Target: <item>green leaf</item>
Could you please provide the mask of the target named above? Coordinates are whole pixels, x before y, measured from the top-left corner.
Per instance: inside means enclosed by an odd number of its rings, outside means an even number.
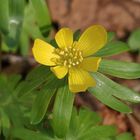
[[[102,121],[100,116],[95,112],[93,112],[90,110],[86,108],[83,108],[77,111],[74,107],[73,110],[70,125],[69,130],[67,134],[65,139],[72,140],[105,140],[113,140],[109,137],[116,136],[117,132],[116,128],[114,126],[110,126],[100,125],[101,121]]]
[[[77,129],[79,130],[77,134],[78,136],[78,138],[82,139],[83,135],[85,135],[90,132],[93,126],[95,126],[101,122],[101,118],[97,113],[90,111],[92,110],[86,109],[81,109],[79,113],[79,122],[78,120],[79,124],[79,125]]]
[[[78,40],[80,37],[81,32],[79,28],[78,30],[75,31],[73,36],[74,40],[74,41],[78,41]]]
[[[81,111],[77,112],[76,108],[73,108],[72,116],[71,118],[69,130],[67,134],[66,139],[72,139],[81,140],[82,137],[80,137],[84,135],[85,133],[85,136],[87,132],[88,133],[92,127],[97,125],[101,123],[101,118],[97,113],[93,112],[87,108],[83,108],[79,110]]]
[[[9,78],[6,80],[8,80],[7,83],[8,88],[11,88],[9,89],[14,90],[17,85],[19,81],[20,79],[21,81],[21,75],[15,74],[12,75],[7,77]]]
[[[7,76],[3,75],[0,75],[0,106],[6,105],[8,102],[9,104],[9,102],[11,99],[10,100],[11,96],[11,89],[10,91],[7,79]]]
[[[15,53],[17,50],[17,46],[15,46],[9,47],[8,44],[7,45],[4,39],[2,41],[2,51],[5,52],[10,52]]]
[[[79,116],[79,128],[77,128],[81,130],[80,131],[79,133],[83,134],[81,133],[86,133],[87,129],[88,129],[93,126],[99,124],[101,121],[101,117],[96,113],[88,109],[80,109]],[[94,120],[91,119],[95,118],[94,119]]]
[[[119,41],[112,41],[114,42],[109,42],[101,49],[93,56],[103,57],[110,56],[122,53],[128,51],[129,49],[128,45],[126,43]]]
[[[12,47],[17,46],[19,40],[21,27],[22,27],[22,22],[24,14],[24,10],[25,2],[24,0],[16,1],[18,0],[10,0],[9,3],[9,32],[4,38],[5,41],[9,47]]]
[[[80,140],[85,140],[86,139],[91,140],[96,139],[94,140],[98,139],[97,140],[101,138],[105,138],[113,136],[115,136],[117,132],[116,129],[116,127],[112,126],[95,126],[91,128],[87,133],[83,133],[79,139]]]
[[[28,33],[24,30],[24,29],[23,27],[21,32],[20,39],[20,52],[23,56],[27,56],[29,52],[30,42]]]
[[[51,77],[50,77],[52,74],[49,69],[48,67],[44,66],[40,66],[36,68],[31,71],[27,76],[25,80],[26,81],[21,82],[19,86],[17,88],[15,92],[17,93],[15,94],[19,94],[17,95],[22,97],[24,94],[24,96],[26,95],[38,87],[44,82],[48,81]]]
[[[140,78],[140,64],[136,63],[128,62],[121,61],[111,60],[102,60],[99,67],[99,72],[100,72],[111,75],[112,76],[113,76],[126,79],[135,79]]]
[[[66,139],[70,139],[68,138],[75,139],[73,138],[77,139],[77,137],[79,134],[79,116],[76,108],[74,107],[73,106],[73,111],[72,112],[70,124],[68,132],[66,136]]]
[[[31,122],[32,124],[36,124],[40,122],[43,118],[45,115],[48,108],[48,106],[50,102],[51,98],[52,98],[56,91],[56,87],[55,89],[54,85],[57,84],[55,80],[53,78],[51,82],[49,80],[49,84],[48,84],[43,88],[41,88],[41,89],[37,94],[35,101],[34,101],[31,113]]]
[[[24,140],[54,140],[52,139],[46,135],[40,132],[36,132],[28,129],[22,128],[14,128],[12,132],[12,136],[15,138],[18,138]]]
[[[104,89],[105,88],[109,89],[107,90],[108,92],[104,94],[107,94],[109,97],[109,94],[111,94],[116,97],[125,101],[130,101],[128,102],[136,103],[140,102],[140,94],[137,93],[130,89],[119,84],[115,82],[103,75],[99,73],[97,73],[93,75],[93,78],[94,76],[97,82],[97,88],[99,87]]]
[[[115,39],[116,34],[114,33],[116,32],[108,32],[108,42],[113,41],[111,40]]]
[[[98,99],[105,104],[114,109],[120,112],[129,113],[131,112],[131,109],[125,104],[120,100],[132,102],[140,102],[140,95],[133,91],[129,89],[114,82],[108,78],[103,75],[99,73],[95,73],[97,74],[92,74],[96,81],[97,82],[96,87],[89,88],[89,92],[90,92]]]
[[[132,135],[131,133],[123,133],[119,135],[118,135],[115,140],[135,140],[135,139]]]
[[[8,26],[9,18],[9,4],[8,0],[1,0],[0,3],[1,1],[0,6],[0,20],[1,18],[0,25],[0,31],[4,33],[5,34],[7,34],[9,31],[9,24]]]
[[[55,101],[53,111],[53,115],[52,126],[54,131],[56,135],[56,136],[61,137],[65,137],[68,130],[71,117],[73,105],[73,103],[75,95],[69,91],[69,89],[67,85],[63,85],[65,86],[60,87],[57,92]]]
[[[25,13],[23,25],[23,30],[28,33],[28,34],[33,40],[37,38],[44,39],[45,39],[41,33],[41,32],[37,24],[36,25],[35,12],[31,4],[30,3],[26,6],[25,11]],[[30,14],[31,13],[33,14]]]
[[[11,126],[9,118],[5,112],[1,107],[0,109],[0,113],[1,123],[2,131],[5,137],[7,138],[9,136],[10,132],[11,131],[9,131]]]
[[[140,29],[135,29],[137,30],[133,31],[128,39],[128,43],[131,49],[135,51],[138,50],[140,50]]]
[[[31,0],[36,16],[36,19],[40,28],[41,31],[44,36],[47,36],[51,28],[51,20],[49,14],[48,8],[45,2],[45,0]]]
[[[12,121],[12,126],[15,127],[23,127],[24,126],[23,115],[24,117],[22,110],[21,112],[20,105],[18,103],[14,103],[12,104],[8,104],[8,105],[4,107],[5,112],[8,114],[8,118],[9,116],[11,123]]]

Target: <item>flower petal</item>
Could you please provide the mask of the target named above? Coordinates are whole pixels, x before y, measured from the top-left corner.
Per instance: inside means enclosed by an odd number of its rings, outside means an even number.
[[[95,81],[90,75],[87,71],[81,69],[75,68],[71,68],[69,71],[69,78],[68,76],[69,83],[69,87],[72,92],[78,92],[85,91],[88,87],[92,87],[96,85],[96,82]]]
[[[45,65],[52,66],[57,65],[52,61],[50,60],[53,58],[59,57],[53,53],[55,48],[49,44],[42,40],[38,39],[36,39],[32,49],[35,60],[39,63]]]
[[[101,60],[101,58],[99,57],[87,57],[89,58],[84,58],[84,59],[81,64],[80,64],[77,66],[87,71],[96,72],[98,70],[99,64]]]
[[[107,33],[103,26],[99,25],[94,25],[90,27],[83,33],[78,41],[78,45],[79,49],[83,51],[83,56],[88,56],[96,52],[104,46],[107,40]]]
[[[72,45],[73,41],[73,32],[68,28],[64,28],[60,29],[57,33],[56,32],[55,39],[57,43],[60,48],[64,48]]]
[[[54,66],[56,67],[52,67],[50,68],[52,72],[56,75],[58,79],[62,79],[68,72],[68,68],[64,66]]]

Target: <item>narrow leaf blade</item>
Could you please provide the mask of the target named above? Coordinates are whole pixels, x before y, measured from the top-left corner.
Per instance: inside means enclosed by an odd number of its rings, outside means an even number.
[[[41,31],[44,36],[48,35],[49,32],[51,28],[51,20],[49,14],[48,8],[46,2],[45,4],[45,0],[31,0],[34,10],[35,10],[36,18],[37,21]]]
[[[99,85],[102,83],[102,86],[104,83],[104,88],[112,89],[111,90],[111,94],[116,97],[125,101],[130,101],[128,102],[136,103],[140,102],[140,94],[139,94],[132,90],[117,83],[111,80],[105,76],[101,74],[98,73],[96,77],[95,77],[97,81],[99,81],[100,84]]]
[[[121,101],[119,99],[126,101],[136,102],[140,101],[140,96],[134,92],[118,84],[107,78],[103,75],[99,73],[95,73],[97,74],[92,74],[96,81],[97,82],[96,87],[89,88],[89,91],[98,99],[105,104],[114,109],[120,112],[129,113],[131,112],[131,109],[125,104]],[[116,98],[120,98],[118,99]]]
[[[125,43],[121,41],[111,41],[113,42],[108,42],[102,49],[97,52],[94,56],[103,57],[110,56],[118,54],[125,52],[129,50],[129,46]]]
[[[55,133],[58,137],[65,137],[66,134],[69,127],[69,125],[71,117],[73,104],[74,98],[74,94],[70,92],[67,85],[63,85],[65,86],[59,88],[57,92],[57,93],[54,106],[53,111],[53,119],[52,123],[53,129]]]
[[[23,0],[18,1],[16,0],[10,0],[9,3],[9,33],[5,36],[4,37],[5,42],[6,42],[9,47],[16,47],[18,43],[20,35],[20,31],[21,31],[22,24],[24,13],[25,1]]]
[[[42,120],[45,115],[48,108],[48,106],[50,102],[51,99],[55,93],[56,89],[53,85],[57,83],[53,82],[51,82],[51,85],[49,84],[43,88],[41,88],[41,89],[37,94],[35,101],[34,101],[31,113],[31,123],[33,124],[37,124]]]
[[[1,0],[0,9],[0,20],[1,18],[0,26],[0,30],[5,34],[7,34],[9,31],[9,22],[8,24],[9,20],[9,4],[8,0]]]
[[[134,31],[132,33],[128,39],[128,43],[132,51],[140,50],[140,28],[138,29],[137,29]]]
[[[102,60],[99,67],[99,71],[103,73],[108,74],[112,76],[113,76],[126,79],[135,79],[140,78],[140,64],[136,63],[128,62],[121,61],[111,60]]]

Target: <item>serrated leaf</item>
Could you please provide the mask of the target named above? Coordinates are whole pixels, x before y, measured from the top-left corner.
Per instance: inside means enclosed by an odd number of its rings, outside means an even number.
[[[79,113],[79,121],[80,127],[79,125],[80,132],[78,133],[86,133],[87,129],[91,127],[100,123],[101,122],[101,118],[97,113],[90,111],[92,110],[86,109],[81,109]],[[94,119],[94,120],[91,119],[95,118]]]
[[[131,49],[135,51],[138,50],[140,50],[140,29],[135,29],[137,30],[133,31],[128,39],[128,43]]]
[[[114,82],[108,78],[103,75],[99,73],[95,73],[97,74],[92,74],[96,81],[97,82],[96,87],[89,88],[89,92],[91,93],[98,99],[103,103],[116,110],[120,112],[129,113],[131,112],[131,109],[125,104],[120,100],[132,102],[140,102],[140,96],[135,92]]]
[[[66,137],[66,139],[70,139],[81,140],[82,137],[80,137],[84,135],[85,133],[85,136],[87,132],[88,133],[92,127],[98,125],[100,122],[101,124],[101,117],[96,113],[92,111],[87,108],[84,108],[80,109],[79,113],[76,109],[77,108],[73,108],[72,117],[71,116],[70,127],[68,133]]]
[[[65,85],[61,87],[60,87],[57,92],[55,101],[53,111],[53,115],[52,126],[54,131],[56,135],[56,136],[61,137],[65,137],[68,130],[71,117],[73,105],[74,98],[74,94],[70,92],[68,87],[69,86]]]
[[[86,108],[83,108],[78,111],[74,108],[73,109],[72,116],[71,118],[70,127],[65,139],[76,140],[109,140],[113,140],[109,137],[116,136],[117,132],[116,128],[113,126],[100,125],[101,121],[101,117],[95,112],[93,112],[90,110]]]
[[[101,57],[105,57],[114,55],[119,54],[125,52],[129,50],[129,46],[125,43],[121,41],[112,41],[110,42],[109,42],[101,49],[95,54],[93,55],[96,56]]]
[[[111,75],[112,76],[113,76],[126,79],[135,79],[140,78],[140,64],[136,63],[128,62],[112,60],[102,60],[99,67],[99,72],[100,72]]]

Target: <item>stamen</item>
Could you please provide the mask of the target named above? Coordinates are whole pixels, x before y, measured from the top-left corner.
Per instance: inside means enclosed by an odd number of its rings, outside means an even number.
[[[64,55],[64,51],[60,51],[60,54],[63,55]]]
[[[83,60],[82,51],[81,51],[77,48],[75,48],[77,42],[74,42],[72,46],[69,46],[62,49],[55,49],[54,53],[60,56],[59,60],[58,58],[54,58],[51,60],[57,64],[55,65],[63,65],[68,67],[69,68],[73,67],[80,64]]]
[[[77,64],[73,63],[71,64],[74,66]]]
[[[79,61],[77,61],[76,63],[78,66],[79,62]]]
[[[67,60],[64,60],[64,66],[68,65],[67,64]]]

